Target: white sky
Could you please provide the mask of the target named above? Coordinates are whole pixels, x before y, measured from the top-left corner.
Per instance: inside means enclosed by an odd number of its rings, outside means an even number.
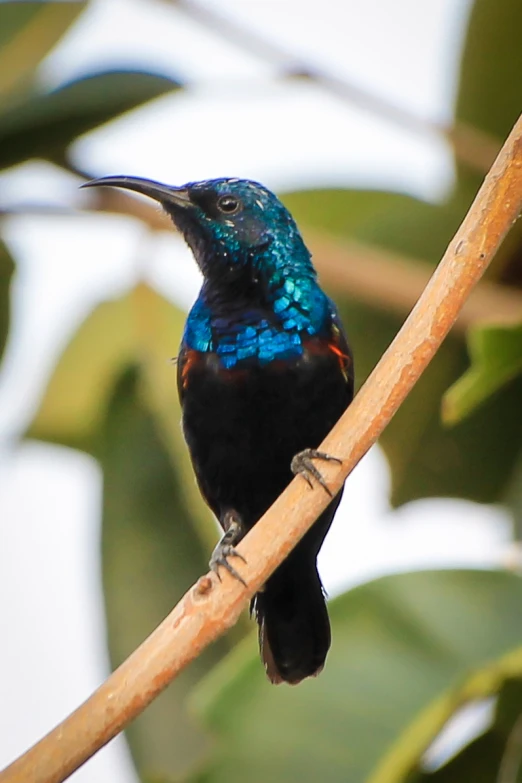
[[[153,239],[148,246],[148,265],[136,264],[135,247],[143,249],[144,231],[125,217],[17,217],[8,221],[6,235],[20,262],[14,293],[14,323],[8,352],[0,377],[0,607],[5,640],[0,652],[0,766],[14,758],[85,698],[108,673],[98,555],[101,474],[95,462],[85,455],[33,442],[13,448],[13,440],[29,420],[54,361],[78,325],[97,302],[127,290],[141,273],[174,300],[188,307],[196,293],[200,278],[188,253],[177,237]],[[434,135],[417,136],[322,93],[312,85],[270,83],[276,69],[219,40],[161,2],[98,0],[45,64],[41,78],[53,85],[91,69],[127,65],[153,67],[191,82],[191,90],[159,101],[77,143],[74,154],[81,165],[99,174],[133,173],[174,183],[223,175],[256,178],[277,190],[316,185],[396,189],[437,200],[451,186],[452,163],[444,144]],[[320,4],[302,0],[215,0],[212,6],[226,10],[303,60],[343,77],[424,117],[443,122],[451,117],[456,71],[468,0],[366,0],[324,0]],[[348,480],[343,507],[319,557],[326,588],[332,593],[379,574],[418,567],[459,565],[488,566],[505,558],[510,525],[504,511],[460,501],[421,501],[391,513],[387,500],[389,473],[381,453],[375,448]],[[80,203],[75,181],[36,164],[2,178],[1,201],[47,200],[57,204]],[[111,744],[74,776],[81,783],[128,783],[134,779],[122,740]]]

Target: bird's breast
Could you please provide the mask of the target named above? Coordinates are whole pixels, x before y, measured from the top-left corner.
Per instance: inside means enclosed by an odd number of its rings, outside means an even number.
[[[277,384],[280,378],[286,384],[290,376],[303,382],[312,379],[322,370],[339,372],[345,382],[350,374],[351,359],[340,347],[334,336],[328,339],[319,337],[310,337],[302,341],[278,342],[270,341],[270,346],[257,343],[258,351],[248,350],[234,344],[235,351],[219,350],[203,352],[185,347],[180,360],[179,383],[181,391],[185,391],[196,378],[200,384],[205,379],[214,383],[245,385],[252,381],[257,387],[264,386],[263,378],[270,385]]]
[[[185,348],[182,352],[178,368],[178,379],[183,411],[182,420],[184,433],[203,494],[218,516],[221,508],[232,507],[244,512],[250,510],[252,519],[247,524],[254,522],[291,479],[290,464],[294,454],[308,447],[317,447],[351,400],[351,388],[344,375],[338,353],[326,341],[316,338],[305,341],[300,355],[290,359],[276,359],[262,364],[251,357],[226,368],[217,352],[201,352]]]

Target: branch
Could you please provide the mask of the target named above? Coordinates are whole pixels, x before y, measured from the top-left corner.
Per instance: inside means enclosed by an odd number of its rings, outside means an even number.
[[[213,574],[201,577],[163,622],[133,654],[72,714],[0,775],[0,783],[58,783],[62,781],[125,727],[207,646],[235,623],[248,600],[264,583],[326,507],[330,498],[319,488],[312,492],[299,476],[292,482],[237,548],[248,562],[242,570],[248,589],[224,572],[221,584]],[[325,463],[324,470],[332,492],[338,492],[349,474],[377,439],[434,355],[456,319],[469,293],[484,272],[511,226],[522,210],[522,116],[510,135],[479,192],[468,214],[410,316],[358,395],[320,447],[323,451],[343,457],[342,466]]]
[[[326,232],[303,228],[304,239],[311,252],[322,281],[335,290],[340,289],[350,297],[382,309],[394,312],[403,318],[411,311],[425,287],[433,270],[427,262],[410,259],[383,249],[352,241],[342,241]],[[490,323],[508,325],[518,323],[522,320],[522,294],[519,290],[490,281],[482,281],[467,300],[455,324],[456,330],[464,334],[471,325]],[[172,221],[164,212],[145,201],[110,188],[103,188],[89,192],[87,209],[129,215],[140,220],[153,230],[173,230]]]

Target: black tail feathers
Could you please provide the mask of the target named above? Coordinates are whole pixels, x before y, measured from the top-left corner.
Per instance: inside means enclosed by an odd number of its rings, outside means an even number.
[[[263,592],[257,593],[252,604],[259,627],[260,652],[270,682],[296,684],[305,678],[319,674],[324,665],[331,641],[330,625],[323,591],[315,563],[307,559],[291,559],[283,563],[268,581]]]

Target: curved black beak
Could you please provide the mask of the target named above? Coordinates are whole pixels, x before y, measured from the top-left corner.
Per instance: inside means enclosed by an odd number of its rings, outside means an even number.
[[[116,187],[133,191],[149,197],[163,204],[169,203],[179,207],[188,207],[192,206],[188,189],[183,187],[175,187],[144,178],[129,176],[108,176],[89,181],[80,186],[83,188],[103,186]]]

